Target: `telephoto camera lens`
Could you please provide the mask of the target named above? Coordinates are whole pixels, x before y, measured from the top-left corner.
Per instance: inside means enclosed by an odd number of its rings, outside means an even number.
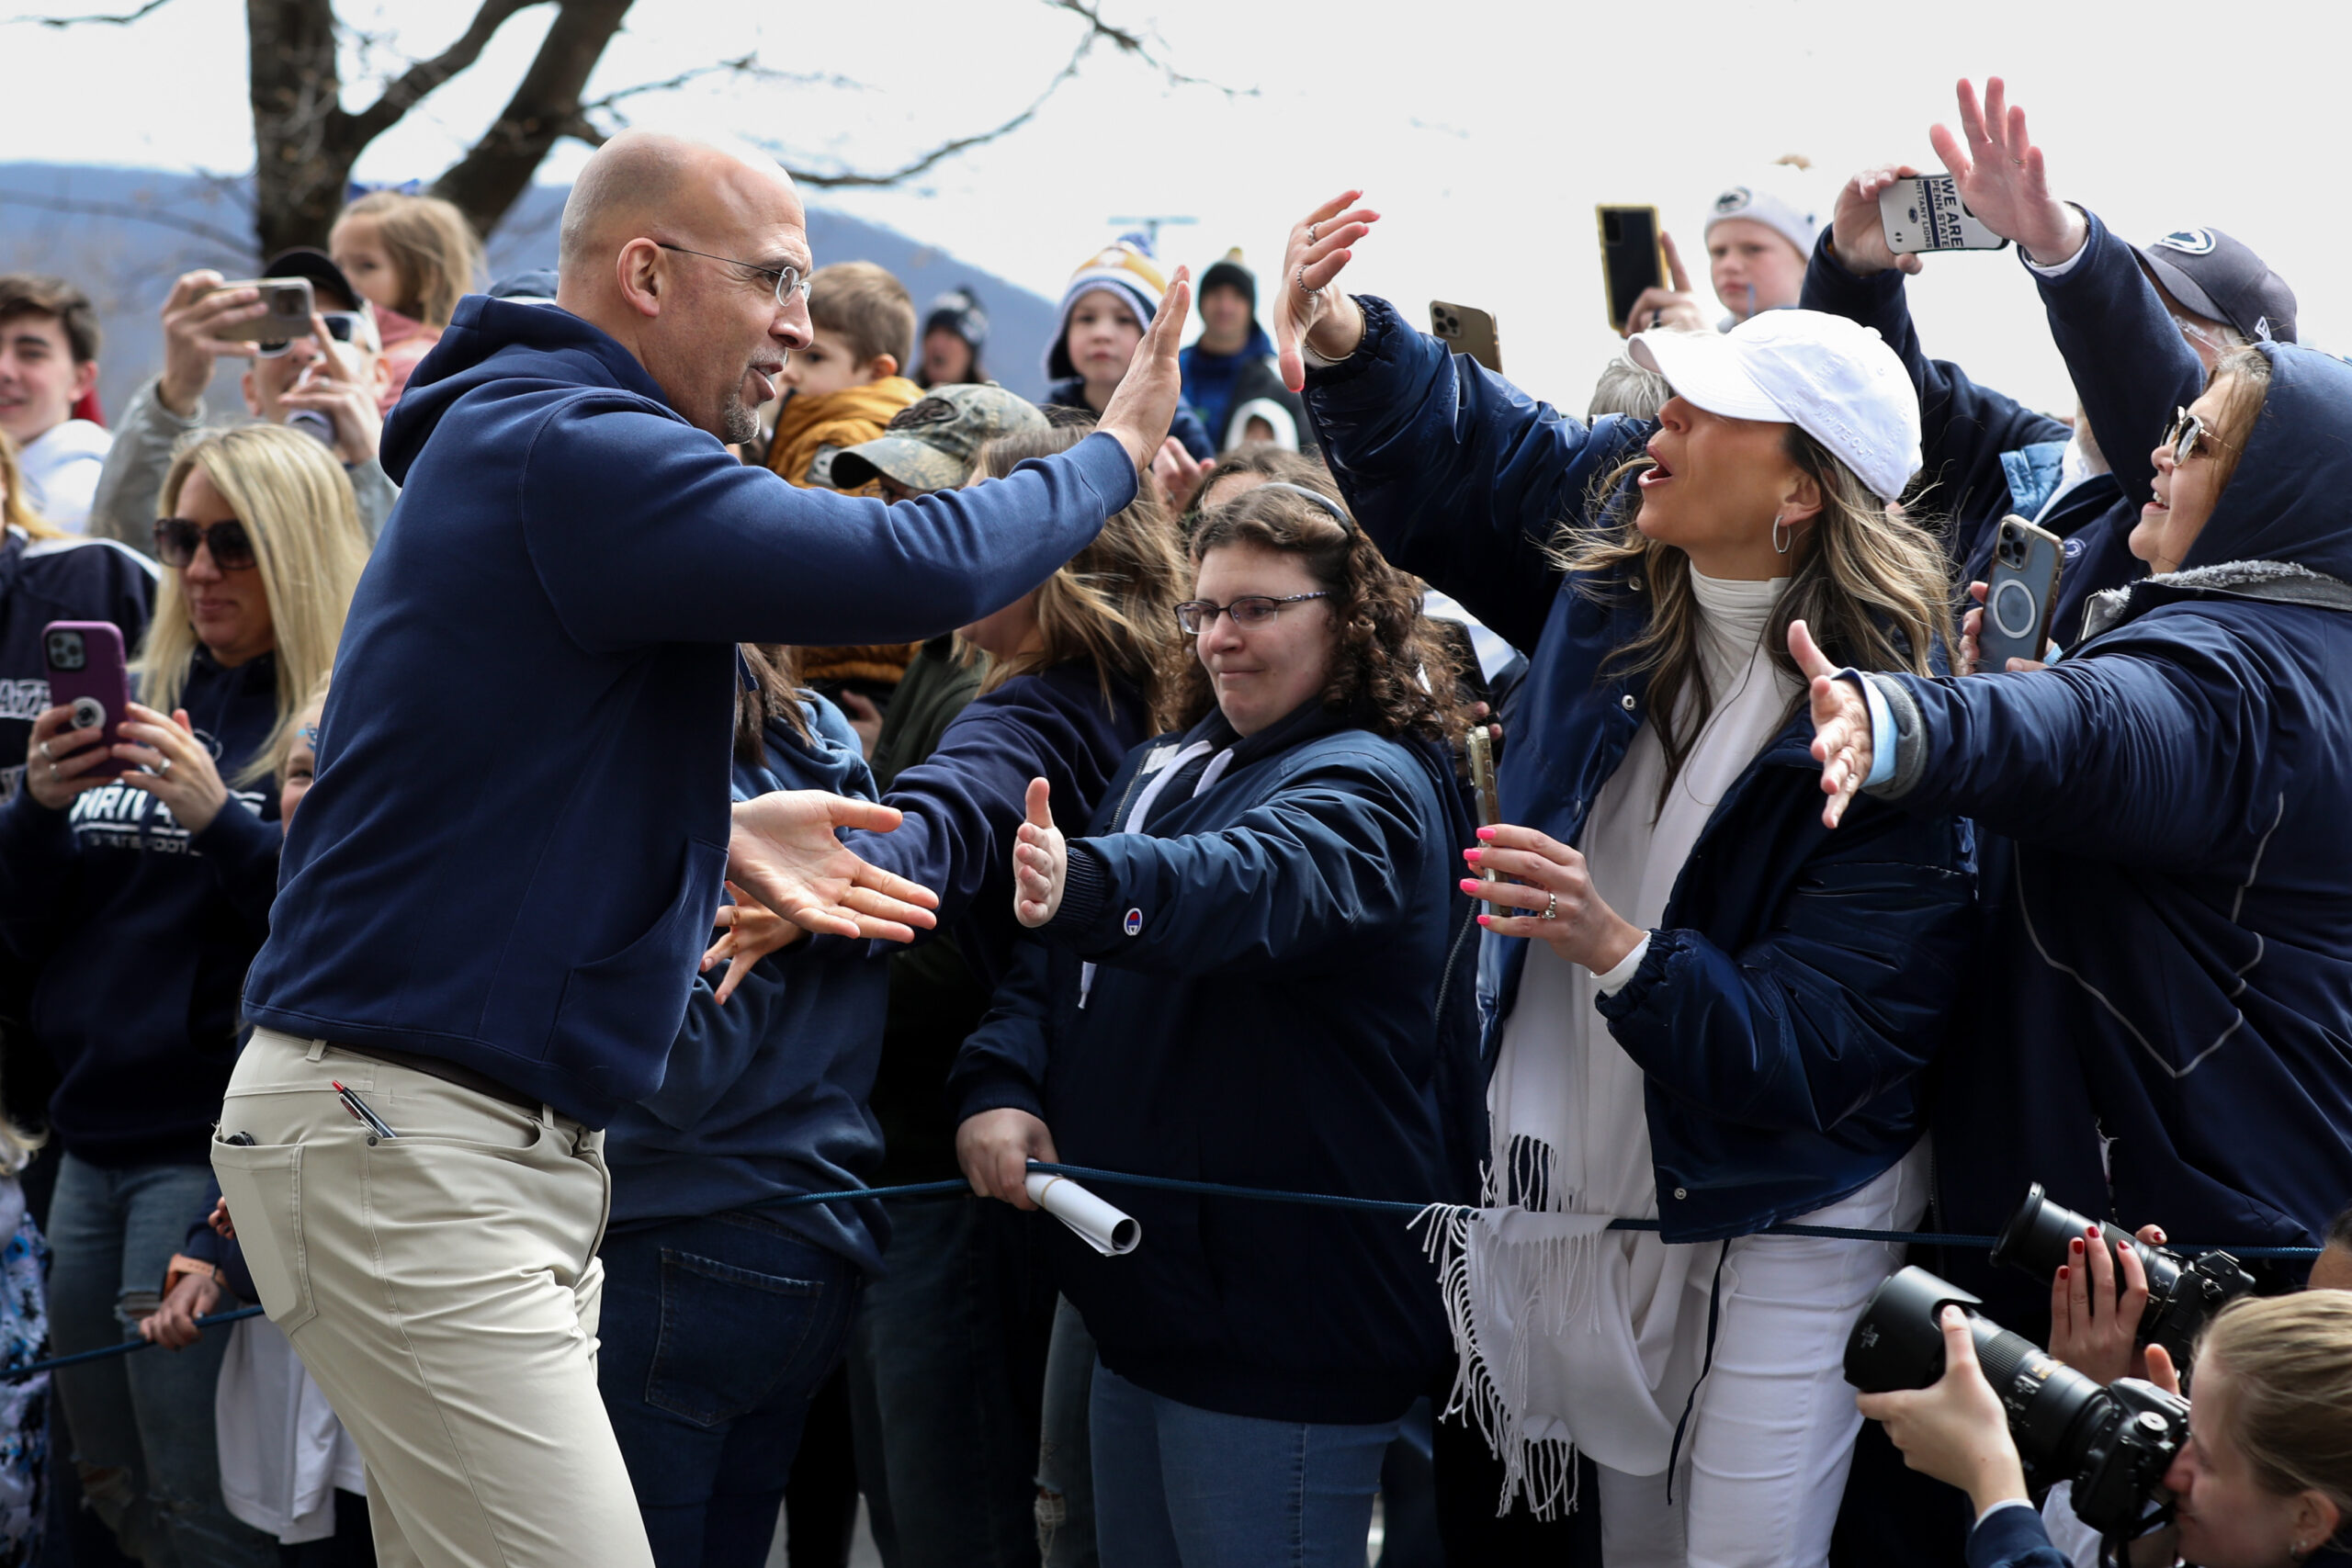
[[[1955,1304],[1964,1311],[1982,1371],[2007,1410],[2010,1430],[2027,1472],[2039,1485],[2071,1480],[2075,1512],[2104,1535],[2136,1534],[2171,1462],[2188,1436],[2188,1402],[2139,1380],[2124,1379],[2106,1388],[2057,1361],[2030,1341],[1980,1315],[1981,1300],[1917,1267],[1906,1267],[1883,1284],[1855,1325],[1845,1354],[1847,1382],[1866,1393],[1927,1388],[1945,1371],[1945,1345],[1939,1319],[1943,1305]]]
[[[2167,1249],[2143,1243],[2112,1224],[2102,1223],[2098,1230],[2112,1256],[2118,1247],[2137,1252],[2148,1280],[2149,1299],[2135,1334],[2139,1345],[2162,1344],[2186,1381],[2198,1335],[2222,1307],[2255,1289],[2255,1280],[2228,1253],[2209,1252],[2192,1260]],[[2041,1184],[2034,1183],[1996,1242],[1991,1257],[1995,1265],[2015,1267],[2048,1283],[2058,1268],[2069,1262],[2071,1242],[2087,1238],[2091,1220],[2047,1198]]]

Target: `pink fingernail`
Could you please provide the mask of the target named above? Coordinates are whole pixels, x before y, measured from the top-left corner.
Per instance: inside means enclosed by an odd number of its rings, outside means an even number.
[[[1491,841],[1496,836],[1497,829],[1491,827],[1480,827],[1476,831],[1476,837],[1483,841]]]
[[[1466,893],[1477,891],[1481,888],[1482,885],[1477,879],[1464,878],[1458,883],[1459,889]]]
[[[1470,848],[1464,851],[1464,858],[1474,864],[1479,863],[1482,857],[1482,850],[1476,848]]]
[[[1491,917],[1482,914],[1477,917],[1477,923],[1482,927],[1491,927]]]

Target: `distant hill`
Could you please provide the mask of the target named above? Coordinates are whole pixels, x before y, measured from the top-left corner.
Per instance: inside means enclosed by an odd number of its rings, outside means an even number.
[[[163,340],[157,310],[175,276],[198,266],[213,266],[232,276],[250,276],[261,260],[251,252],[249,182],[144,169],[31,163],[0,164],[0,271],[29,270],[62,275],[82,286],[98,306],[104,333],[99,394],[107,410],[120,410],[141,381],[160,368]],[[809,211],[810,244],[820,263],[865,259],[888,267],[908,286],[920,313],[941,291],[967,283],[982,299],[992,324],[985,364],[1005,386],[1027,397],[1042,396],[1044,350],[1057,323],[1053,302],[957,260],[945,250],[820,207]],[[528,191],[487,245],[491,277],[555,263],[555,230],[568,186],[537,186]],[[238,406],[234,375],[223,373],[210,393],[216,409]]]

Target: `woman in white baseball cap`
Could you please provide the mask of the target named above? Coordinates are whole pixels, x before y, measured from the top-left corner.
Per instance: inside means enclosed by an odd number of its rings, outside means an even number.
[[[1348,195],[1295,230],[1275,323],[1291,384],[1304,383],[1334,471],[1363,526],[1398,565],[1455,597],[1530,659],[1500,770],[1500,818],[1469,851],[1464,891],[1490,901],[1483,988],[1492,997],[1489,1159],[1483,1207],[1449,1215],[1439,1249],[1465,1399],[1502,1459],[1507,1483],[1544,1511],[1570,1502],[1577,1450],[1597,1462],[1609,1564],[1823,1564],[1859,1426],[1840,1370],[1853,1316],[1902,1257],[1890,1244],[1757,1234],[1782,1221],[1881,1229],[1916,1224],[1928,1194],[1922,1076],[1941,1043],[1969,936],[1973,866],[1959,820],[1874,811],[1860,844],[1825,831],[1789,624],[1802,617],[1857,668],[1927,674],[1950,630],[1951,591],[1935,541],[1888,509],[1920,464],[1917,398],[1898,357],[1866,328],[1802,310],[1763,313],[1724,334],[1645,332],[1627,351],[1673,387],[1657,420],[1577,423],[1417,332],[1383,300],[1346,297],[1334,280],[1374,220]],[[1657,1231],[1609,1230],[1615,1216],[1657,1224]]]

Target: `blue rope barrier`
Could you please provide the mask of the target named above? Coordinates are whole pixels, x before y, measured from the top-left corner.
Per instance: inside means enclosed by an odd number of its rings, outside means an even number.
[[[150,1348],[152,1342],[144,1339],[133,1339],[91,1350],[61,1357],[54,1357],[22,1367],[0,1371],[0,1382],[20,1381],[43,1372],[125,1355]],[[260,1305],[254,1305],[194,1319],[195,1325],[200,1330],[259,1315],[264,1310]]]

